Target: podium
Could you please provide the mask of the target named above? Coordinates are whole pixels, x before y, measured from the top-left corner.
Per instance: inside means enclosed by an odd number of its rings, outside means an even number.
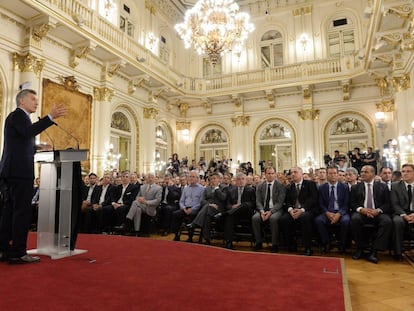
[[[69,150],[60,150],[39,152],[35,154],[35,162],[40,163],[40,183],[37,237],[37,249],[27,251],[30,254],[37,254],[50,256],[53,260],[88,252],[85,250],[75,249],[78,220],[80,216],[81,192],[81,186],[82,180],[80,162],[87,159],[87,150]]]

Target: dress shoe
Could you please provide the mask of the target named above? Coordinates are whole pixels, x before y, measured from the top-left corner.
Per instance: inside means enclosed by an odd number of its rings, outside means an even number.
[[[210,239],[206,239],[204,243],[206,245],[211,245],[211,240]]]
[[[313,255],[313,251],[309,248],[307,248],[303,253],[303,255],[308,256],[312,256]]]
[[[214,217],[216,220],[222,218],[223,214],[222,213],[218,213],[214,215]]]
[[[40,258],[36,256],[31,256],[27,254],[21,257],[13,258],[8,258],[9,264],[24,264],[35,263],[40,262]]]
[[[358,249],[354,254],[352,257],[352,259],[357,260],[361,259],[363,255],[363,251],[360,249]]]
[[[403,261],[403,257],[402,254],[395,254],[392,256],[394,260],[399,262]]]
[[[165,231],[161,234],[164,236],[168,236],[169,234],[169,232],[167,231]]]
[[[180,241],[180,237],[176,234],[173,239],[173,241]]]
[[[233,245],[231,241],[227,241],[225,245],[225,248],[228,249],[233,249]]]
[[[367,258],[368,261],[373,263],[377,264],[379,260],[378,261],[377,253],[376,251],[372,251],[368,257]]]
[[[2,252],[0,252],[0,262],[8,261],[8,257],[6,253]]]
[[[190,223],[185,226],[189,229],[194,229],[196,226],[192,223]]]
[[[258,251],[262,249],[263,247],[262,243],[256,243],[256,244],[254,248],[255,251]]]
[[[272,253],[278,253],[279,250],[277,245],[272,245],[271,250]]]

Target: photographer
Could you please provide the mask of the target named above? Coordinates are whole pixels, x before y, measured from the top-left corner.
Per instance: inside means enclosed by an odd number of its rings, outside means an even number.
[[[354,151],[349,151],[348,154],[349,160],[352,166],[353,167],[357,169],[359,174],[361,169],[364,164],[363,160],[363,156],[360,152],[360,148],[358,147],[356,147],[352,150]]]
[[[364,156],[362,162],[367,165],[373,166],[374,168],[375,174],[377,174],[377,162],[379,157],[378,156],[378,152],[377,150],[374,154],[373,152],[373,148],[368,146],[367,151]]]

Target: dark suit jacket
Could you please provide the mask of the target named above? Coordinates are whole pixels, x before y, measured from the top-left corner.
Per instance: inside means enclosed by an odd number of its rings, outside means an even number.
[[[410,214],[411,213],[408,200],[408,194],[406,186],[404,181],[398,181],[400,182],[396,182],[392,183],[390,195],[390,199],[392,212],[396,215],[406,214]]]
[[[166,200],[168,205],[179,207],[179,202],[181,195],[181,187],[178,187],[174,185],[170,185],[172,186],[168,186],[168,191]],[[162,198],[164,198],[165,192],[165,186],[163,187]]]
[[[345,215],[349,213],[349,187],[341,182],[338,182],[336,191],[337,196],[336,200],[339,208],[339,212],[341,215]],[[325,183],[319,187],[319,202],[320,212],[323,213],[328,212],[330,193],[331,184]]]
[[[377,208],[381,209],[384,214],[390,214],[391,211],[389,201],[389,191],[386,185],[378,182],[373,182],[373,197],[376,210]],[[364,206],[365,194],[365,188],[364,181],[353,186],[352,187],[350,195],[350,209],[352,212],[356,212],[357,208]]]
[[[286,191],[285,187],[282,184],[275,180],[273,184],[272,191],[273,209],[270,211],[273,213],[283,208],[283,204],[285,199]],[[257,186],[256,193],[256,209],[260,211],[264,210],[264,208],[266,197],[266,195],[268,184],[267,180],[263,182]]]
[[[93,193],[92,192],[91,203],[94,204],[99,204],[100,197],[102,193],[103,189],[103,185],[99,185],[95,187]],[[111,193],[115,187],[111,184],[109,184],[107,190],[105,194],[104,203],[103,201],[102,206],[109,205],[111,204]]]
[[[138,188],[136,185],[132,184],[128,184],[128,185],[122,198],[123,205],[130,206],[131,206],[132,202],[135,200],[138,193]],[[119,202],[117,201],[121,198],[122,192],[122,185],[117,185],[111,192],[111,202]]]
[[[202,207],[208,204],[216,204],[220,207],[219,208],[220,211],[224,211],[226,204],[227,199],[228,187],[223,187],[225,186],[221,185],[220,184],[219,189],[215,190],[214,187],[210,186],[205,187],[205,190],[202,195],[200,205]]]
[[[241,203],[240,208],[248,209],[250,210],[252,215],[256,207],[256,192],[254,188],[249,186],[245,186],[241,197]],[[238,194],[238,187],[234,187],[229,191],[227,205],[227,210],[231,210],[231,206],[235,204],[237,204]]]
[[[319,211],[318,190],[316,183],[312,181],[307,180],[303,180],[301,186],[299,193],[299,202],[302,208],[307,212],[311,212],[316,215]],[[292,185],[287,186],[287,190],[285,204],[286,212],[290,207],[294,208],[296,203],[297,197],[297,193],[295,183],[290,184]]]
[[[2,158],[0,164],[0,177],[3,178],[25,179],[34,180],[34,165],[35,143],[35,136],[37,135],[50,126],[54,124],[51,119],[47,116],[32,124],[25,112],[22,109],[18,108],[10,113],[6,119],[4,131],[4,146]]]

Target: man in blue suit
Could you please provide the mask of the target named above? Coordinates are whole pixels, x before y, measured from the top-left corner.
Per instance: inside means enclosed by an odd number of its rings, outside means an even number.
[[[319,205],[321,214],[315,218],[315,224],[320,236],[324,248],[323,251],[326,252],[329,250],[330,238],[328,231],[328,226],[340,225],[341,244],[340,249],[340,253],[345,253],[347,237],[348,236],[350,220],[349,211],[349,190],[348,186],[342,183],[338,182],[338,169],[336,166],[327,168],[327,178],[328,182],[319,187]]]
[[[0,223],[0,261],[8,260],[12,264],[31,263],[40,261],[39,257],[33,257],[27,254],[26,250],[27,238],[31,220],[31,201],[33,194],[34,166],[35,140],[35,136],[54,124],[53,119],[57,118],[66,114],[68,110],[62,106],[58,106],[54,105],[49,114],[32,124],[30,118],[30,114],[35,112],[38,106],[38,99],[35,91],[28,89],[24,89],[17,94],[16,99],[17,108],[6,117],[4,132],[4,144],[3,153],[0,164],[0,177],[2,181],[7,189],[7,199]]]

